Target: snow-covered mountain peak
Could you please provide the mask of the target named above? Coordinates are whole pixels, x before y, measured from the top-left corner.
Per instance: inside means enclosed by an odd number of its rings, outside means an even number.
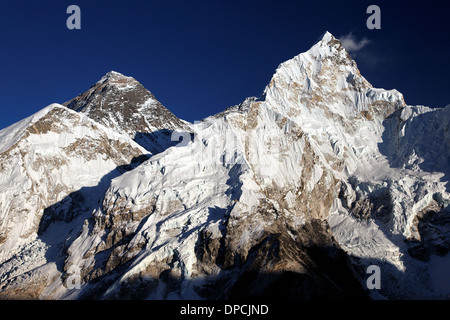
[[[386,110],[379,110],[385,117],[395,109],[404,105],[403,96],[396,90],[375,89],[361,74],[356,64],[337,38],[327,31],[321,39],[308,50],[279,65],[269,84],[265,89],[264,94],[265,100],[279,113],[293,117],[299,116],[303,108],[303,117],[307,109],[309,114],[315,109],[330,116],[334,114],[350,120],[362,113],[372,119],[374,114],[369,115],[376,105],[381,106],[385,101],[391,106]]]
[[[343,49],[341,42],[332,34],[328,31],[326,31],[319,39],[321,40],[317,41],[315,45],[317,45],[317,44],[323,47],[330,46],[342,47]]]
[[[112,79],[129,78],[133,78],[123,75],[123,74],[113,70],[111,70],[102,77],[102,79]]]
[[[272,81],[284,76],[286,83],[305,82],[306,89],[312,89],[312,85],[321,82],[322,86],[326,85],[331,88],[341,89],[348,84],[354,87],[371,87],[370,83],[361,76],[356,63],[350,56],[337,38],[327,31],[322,38],[308,50],[280,64],[276,72]],[[323,80],[328,80],[325,84]]]
[[[120,89],[131,89],[140,84],[139,83],[138,81],[132,77],[126,76],[118,72],[114,71],[111,71],[106,74],[98,81],[96,85],[111,85],[116,87]]]
[[[325,31],[318,42],[323,42],[327,43],[331,41],[336,40],[336,39],[329,31]]]
[[[171,132],[176,130],[189,131],[189,124],[174,115],[158,101],[154,95],[135,79],[114,71],[110,71],[88,90],[63,105],[71,109],[85,114],[97,122],[128,136],[137,142],[151,153],[156,153],[161,151],[172,143],[170,137]]]

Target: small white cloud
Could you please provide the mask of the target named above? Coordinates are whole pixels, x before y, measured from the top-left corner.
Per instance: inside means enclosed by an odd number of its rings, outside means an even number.
[[[344,48],[350,53],[355,53],[360,50],[368,44],[371,42],[366,38],[364,38],[359,41],[358,42],[352,32],[351,32],[346,35],[340,37],[339,40]]]

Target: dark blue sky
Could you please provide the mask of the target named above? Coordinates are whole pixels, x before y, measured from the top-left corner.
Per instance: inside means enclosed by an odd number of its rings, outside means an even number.
[[[408,104],[423,104],[439,108],[450,103],[450,39],[448,22],[450,13],[448,1],[365,1],[361,0],[311,1],[237,1],[233,0],[183,1],[124,1],[104,0],[40,1],[0,0],[0,7],[0,129],[24,118],[54,102],[63,103],[85,91],[111,69],[136,78],[168,108],[180,118],[190,121],[199,120],[240,102],[248,96],[259,96],[279,64],[310,48],[326,29],[338,37],[352,32],[356,40],[367,38],[370,42],[354,55],[362,74],[375,86],[390,89],[395,88],[403,93]],[[366,9],[371,4],[378,4],[381,10],[381,30],[368,30]],[[66,9],[73,3],[81,8],[81,30],[68,30]]]

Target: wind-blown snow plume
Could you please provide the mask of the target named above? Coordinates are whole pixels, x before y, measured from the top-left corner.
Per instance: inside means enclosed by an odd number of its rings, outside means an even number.
[[[351,54],[354,54],[363,48],[370,43],[370,42],[371,41],[366,38],[362,38],[359,42],[353,34],[352,32],[349,33],[340,37],[339,40],[344,48]]]

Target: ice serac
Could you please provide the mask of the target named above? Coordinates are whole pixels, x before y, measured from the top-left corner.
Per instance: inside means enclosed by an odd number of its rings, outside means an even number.
[[[47,258],[58,266],[57,272],[46,269],[48,281],[37,297],[59,299],[202,299],[263,297],[278,299],[381,299],[450,298],[450,289],[437,282],[436,271],[445,267],[450,247],[449,192],[449,107],[436,109],[420,106],[407,106],[399,91],[374,88],[360,73],[356,64],[335,37],[328,32],[307,51],[281,64],[260,98],[248,98],[240,104],[189,126],[195,139],[163,150],[137,167],[110,178],[96,201],[86,202],[79,219],[53,220],[42,233],[43,240],[58,223],[59,230],[75,228],[76,233],[58,249],[42,248],[48,258],[62,253],[65,259]],[[111,120],[115,112],[122,113],[144,103],[127,97],[123,92],[144,97],[141,101],[147,101],[147,93],[131,79],[113,72],[67,106],[92,118],[98,115],[98,121],[133,138],[135,133],[124,132],[122,126],[128,119]],[[41,243],[29,242],[0,268],[0,275],[7,280],[0,290],[6,295],[24,285],[23,279],[36,279],[37,275],[17,263]],[[381,290],[368,290],[366,270],[370,264],[381,268]],[[21,124],[0,133],[8,147],[22,137]],[[56,208],[71,207],[63,201],[56,204]]]
[[[177,143],[171,140],[173,131],[189,132],[189,123],[178,118],[160,103],[151,92],[146,89],[137,81],[134,78],[125,76],[115,71],[111,71],[104,76],[87,91],[67,102],[63,104],[73,110],[83,113],[97,122],[118,132],[127,135],[153,154],[158,153]]]

